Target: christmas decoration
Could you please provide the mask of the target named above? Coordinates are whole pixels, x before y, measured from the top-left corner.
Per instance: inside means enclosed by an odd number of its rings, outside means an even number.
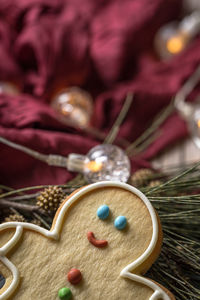
[[[59,206],[64,198],[65,198],[65,194],[63,193],[62,188],[55,186],[51,187],[46,188],[44,191],[43,190],[37,198],[37,204],[38,206],[46,211],[52,211],[52,212],[56,211]]]
[[[182,117],[187,123],[189,129],[193,140],[199,149],[200,147],[200,103],[198,100],[193,104],[186,102],[186,99],[192,91],[199,81],[200,75],[200,66],[198,66],[194,73],[192,75],[186,82],[179,91],[176,95],[175,100],[175,106]]]
[[[160,180],[155,180],[157,179],[150,181],[148,185],[148,188],[152,189],[160,186],[161,184],[162,186],[162,181]],[[154,191],[155,195],[160,196],[165,195],[160,191],[155,191],[155,193]]]
[[[158,180],[154,180],[150,181],[150,183],[148,185],[149,188],[153,188],[158,186],[162,184],[162,181]]]
[[[132,174],[129,181],[131,182],[129,183],[136,187],[138,187],[145,186],[151,179],[154,174],[154,173],[151,169],[143,168],[138,170],[133,174]]]
[[[42,154],[23,146],[14,143],[9,141],[4,138],[0,137],[0,142],[1,142],[16,149],[18,149],[52,166],[57,166],[66,168],[70,171],[83,173],[85,177],[88,182],[94,182],[106,180],[115,180],[125,182],[127,181],[130,175],[130,162],[128,157],[123,150],[116,146],[115,145],[107,144],[100,145],[92,148],[86,156],[72,153],[68,157],[64,157],[59,155],[52,155],[54,154],[46,155]]]
[[[130,163],[129,159],[123,150],[118,147],[114,145],[107,144],[103,144],[95,147],[91,149],[85,159],[83,156],[84,162],[84,173],[85,177],[88,182],[94,182],[106,180],[111,181],[111,180],[118,181],[126,182],[130,175]]]
[[[191,15],[187,16],[180,22],[174,22],[167,24],[160,28],[156,35],[155,40],[155,46],[157,51],[160,56],[160,57],[165,59],[177,54],[184,50],[192,39],[199,33],[200,29],[200,12],[198,11],[194,11]]]
[[[16,214],[11,214],[3,220],[5,221],[3,222],[25,222],[26,221],[24,217],[22,215]]]
[[[72,88],[67,88],[60,91],[60,92],[56,94],[51,103],[51,106],[57,111],[59,120],[67,124],[80,127],[88,127],[93,110],[93,105],[91,96],[88,93],[77,87],[70,87]]]
[[[183,0],[184,9],[189,12],[191,12],[196,10],[200,10],[200,4],[199,0]]]
[[[52,154],[48,155],[43,154],[18,144],[12,142],[0,136],[0,142],[1,142],[15,149],[22,151],[31,156],[46,163],[51,166],[57,166],[66,168],[70,171],[83,173],[88,183],[89,182],[93,182],[105,180],[115,180],[125,182],[127,181],[130,175],[130,163],[128,157],[123,150],[118,147],[111,144],[117,136],[120,126],[124,119],[131,105],[133,98],[133,93],[128,93],[124,103],[122,109],[119,114],[109,133],[106,137],[103,145],[95,146],[97,147],[92,148],[86,156],[72,153],[67,157]],[[159,123],[158,121],[156,127]],[[129,149],[127,149],[128,154]],[[132,150],[132,146],[130,150]]]
[[[108,131],[107,112],[110,121],[110,115],[114,115],[116,107],[120,107],[120,98],[126,89],[133,88],[136,93],[135,113],[132,117],[134,128],[122,130],[122,137],[134,130],[134,137],[143,130],[141,114],[137,114],[137,110],[142,102],[144,96],[149,100],[149,116],[154,117],[154,110],[158,108],[154,103],[159,103],[159,107],[164,107],[168,101],[168,97],[174,93],[197,61],[199,44],[195,46],[189,54],[182,58],[180,69],[178,58],[170,65],[156,62],[156,66],[146,59],[146,50],[150,42],[144,35],[150,36],[155,29],[156,24],[153,20],[156,12],[160,12],[158,23],[164,18],[171,18],[178,14],[178,9],[173,9],[172,1],[153,1],[148,8],[148,1],[132,1],[128,7],[124,6],[124,14],[132,23],[120,18],[118,9],[112,9],[116,1],[110,1],[107,12],[104,5],[87,10],[88,14],[81,16],[82,10],[77,12],[64,4],[54,5],[48,4],[47,9],[43,9],[43,2],[36,6],[36,11],[43,11],[34,17],[29,8],[24,11],[24,6],[20,4],[17,12],[14,5],[9,6],[8,14],[2,24],[2,32],[6,34],[2,39],[2,79],[7,68],[12,70],[13,60],[19,70],[18,75],[24,80],[26,91],[30,88],[48,91],[57,73],[61,72],[65,76],[78,67],[77,75],[82,71],[86,74],[81,82],[96,89],[99,94],[98,112],[105,112],[107,117],[102,113],[101,124],[106,124],[103,128]],[[142,184],[141,188],[158,210],[164,229],[164,245],[161,257],[153,267],[149,275],[153,279],[160,279],[161,283],[170,287],[176,296],[177,300],[199,299],[200,295],[199,282],[200,275],[199,248],[199,190],[200,186],[199,165],[176,172],[172,170],[158,172]],[[45,114],[43,107],[32,111],[25,125],[23,115],[15,119],[12,117],[20,111],[20,105],[18,110],[11,109],[11,114],[5,114],[2,130],[2,135],[11,139],[18,133],[18,141],[28,145],[33,136],[38,141],[44,138],[43,132],[48,132],[50,136],[57,130],[48,119],[51,119],[51,114]],[[0,214],[2,218],[11,207],[15,207],[31,223],[35,214],[42,220],[41,225],[49,229],[52,220],[52,216],[36,205],[38,195],[37,191],[49,187],[41,186],[23,188],[19,190],[4,190],[0,197]],[[157,138],[157,132],[151,128],[129,146],[125,153],[134,158]],[[191,39],[176,26],[174,35],[168,43],[169,57],[177,54],[189,44]],[[58,111],[58,119],[69,124],[83,128],[87,128],[89,121],[79,125],[76,117],[70,122],[71,115],[82,115],[82,109],[78,109],[78,114],[68,110],[63,114]],[[194,114],[198,107],[193,106],[194,110],[189,108],[188,112],[194,113],[186,120],[191,131],[198,141],[199,133],[199,116]],[[76,188],[85,184],[85,178],[80,174],[73,182],[68,182],[62,186],[64,193],[69,194]],[[50,158],[42,154],[38,156],[41,160],[54,165],[59,161],[59,165],[66,166],[66,160],[56,155]],[[93,160],[86,167],[94,173],[101,171],[101,164]],[[13,154],[6,153],[3,160],[5,164],[4,169],[9,171],[9,161]],[[49,36],[47,22],[39,22],[46,18],[54,34]],[[91,39],[86,28],[91,32],[90,24],[96,25]],[[105,28],[104,24],[108,25],[109,36],[100,32]],[[38,38],[43,34],[46,38],[44,43],[38,43]],[[138,36],[142,36],[139,40],[137,47],[131,48]],[[43,98],[38,99],[32,95],[32,102],[43,102]],[[47,140],[46,147],[54,143],[51,138]],[[14,26],[7,26],[6,19],[12,22]],[[93,11],[98,11],[97,18],[94,20]],[[154,178],[162,181],[159,185],[155,183]],[[72,34],[71,28],[76,28],[76,35]],[[11,106],[15,104],[17,99],[12,99]],[[63,131],[57,140],[62,141]],[[115,133],[110,140],[112,144],[116,135]],[[199,2],[199,0],[187,0],[187,2]],[[179,1],[175,1],[174,8],[178,6]],[[139,25],[135,16],[140,16]],[[97,80],[101,82],[102,86],[98,87]],[[66,24],[69,19],[70,31]],[[159,122],[155,122],[154,127],[158,127]],[[28,163],[24,159],[26,171]],[[81,15],[80,24],[76,23]],[[75,17],[69,18],[72,14],[72,9]],[[17,180],[19,185],[25,182]],[[113,20],[118,20],[116,27]],[[106,44],[106,51],[101,51]],[[14,36],[10,29],[14,28]],[[173,128],[173,120],[169,129]],[[2,108],[7,106],[2,102]],[[87,119],[83,113],[83,120]],[[116,38],[112,39],[113,32]],[[126,66],[130,69],[127,73]],[[122,78],[125,73],[127,78]],[[73,105],[67,105],[68,109]],[[74,138],[69,144],[73,144]],[[63,288],[65,284],[57,288]],[[140,34],[141,28],[144,32]],[[141,118],[141,122],[136,121]]]
[[[0,81],[0,94],[16,95],[19,94],[20,91],[19,90],[18,86],[10,82]]]

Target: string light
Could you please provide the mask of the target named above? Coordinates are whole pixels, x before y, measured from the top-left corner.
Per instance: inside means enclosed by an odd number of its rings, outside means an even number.
[[[0,94],[15,95],[19,94],[20,91],[19,90],[18,86],[10,82],[2,81],[0,81]]]
[[[193,140],[199,149],[200,147],[200,104],[198,101],[197,103],[194,107],[193,105],[193,112],[189,121],[188,124],[191,134]]]
[[[180,34],[178,35],[173,37],[168,40],[167,39],[166,46],[166,47],[169,53],[173,54],[177,54],[183,50],[186,44],[186,39],[184,34]]]
[[[94,182],[106,180],[110,181],[111,180],[118,181],[127,182],[130,175],[130,163],[129,159],[122,149],[114,145],[108,144],[102,144],[91,149],[87,155],[85,159],[84,171],[83,172],[88,182]]]
[[[1,142],[11,147],[24,152],[27,154],[52,166],[57,166],[66,168],[70,171],[82,173],[85,177],[88,182],[94,182],[106,180],[111,181],[117,181],[126,182],[130,176],[130,163],[129,159],[123,150],[116,146],[111,144],[105,144],[99,145],[91,149],[87,155],[83,155],[72,153],[68,155],[68,157],[52,154],[48,155],[42,154],[36,151],[18,144],[12,142],[0,136],[0,142]]]
[[[187,122],[188,128],[191,134],[191,137],[199,149],[200,147],[200,102],[196,100],[195,104],[192,104],[185,101],[187,97],[192,91],[199,81],[200,79],[200,64],[195,71],[182,87],[176,95],[175,100],[175,106],[177,110],[183,119]]]
[[[85,168],[86,168],[92,172],[97,172],[101,170],[103,166],[104,165],[100,162],[93,161],[89,161],[89,162],[85,164]]]
[[[160,28],[155,37],[155,47],[160,57],[164,59],[168,58],[179,53],[184,50],[192,39],[197,35],[200,30],[200,13],[199,11],[195,11],[190,15],[186,16],[182,21],[178,22],[172,22],[167,24]]]
[[[88,93],[81,89],[77,87],[70,87],[72,88],[68,88],[60,90],[53,98],[53,99],[51,103],[52,108],[57,112],[59,120],[66,124],[80,127],[84,128],[88,126],[90,122],[91,117],[93,110],[93,104],[91,96]]]

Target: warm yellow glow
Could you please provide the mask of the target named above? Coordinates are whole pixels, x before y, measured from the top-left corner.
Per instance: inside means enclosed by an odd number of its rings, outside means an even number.
[[[103,164],[101,162],[91,161],[87,163],[86,166],[87,168],[93,172],[97,172],[101,170],[103,166]]]
[[[197,121],[198,128],[200,128],[200,120]]]
[[[182,51],[185,46],[186,42],[183,36],[184,35],[179,35],[175,36],[168,40],[166,46],[168,51],[173,54],[176,54]]]

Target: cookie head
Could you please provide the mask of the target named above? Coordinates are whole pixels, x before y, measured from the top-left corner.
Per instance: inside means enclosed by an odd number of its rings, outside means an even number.
[[[51,231],[39,230],[37,226],[30,228],[27,224],[23,224],[23,233],[10,252],[5,253],[5,258],[12,262],[19,272],[19,284],[12,292],[12,300],[38,299],[42,300],[51,299],[64,299],[68,297],[75,299],[98,299],[102,298],[114,300],[122,298],[140,300],[149,299],[153,300],[152,295],[157,294],[155,299],[173,300],[159,286],[147,279],[143,280],[141,274],[149,268],[159,253],[161,244],[161,231],[155,211],[144,195],[137,190],[125,184],[113,182],[102,182],[82,188],[66,200],[59,209],[55,217]],[[3,229],[0,225],[0,235]]]

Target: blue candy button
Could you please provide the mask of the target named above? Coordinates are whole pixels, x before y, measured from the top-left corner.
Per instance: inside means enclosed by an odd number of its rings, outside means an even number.
[[[125,228],[127,224],[127,220],[126,217],[122,216],[118,216],[115,220],[114,222],[114,226],[118,229],[121,230]]]
[[[104,220],[105,219],[109,216],[109,207],[107,205],[103,205],[99,207],[97,211],[97,215],[100,219]]]

